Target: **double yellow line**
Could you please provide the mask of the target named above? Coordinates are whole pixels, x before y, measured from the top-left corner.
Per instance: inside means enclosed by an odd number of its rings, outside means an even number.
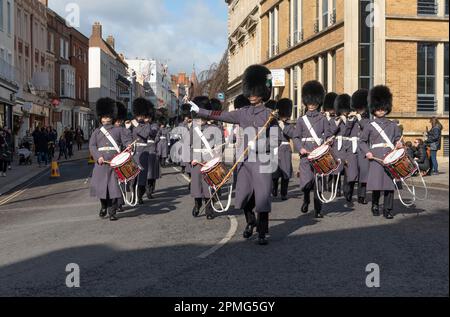
[[[40,179],[46,175],[47,175],[47,171],[43,173],[32,181],[23,187],[23,189],[17,191],[7,196],[0,200],[0,206],[7,204],[9,202],[15,198],[16,198],[22,194],[33,184]]]

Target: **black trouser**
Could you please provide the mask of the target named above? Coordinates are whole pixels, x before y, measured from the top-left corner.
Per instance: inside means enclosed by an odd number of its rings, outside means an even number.
[[[4,160],[0,160],[0,172],[6,173],[6,172],[9,162]]]
[[[138,185],[137,196],[138,194],[138,200],[142,200],[143,197],[146,191],[146,186]]]
[[[344,179],[344,191],[345,197],[349,200],[351,200],[353,196],[354,190],[354,189],[356,182],[349,182],[347,181],[347,177],[345,174]]]
[[[195,206],[200,210],[203,204],[203,200],[204,201],[206,205],[209,202],[209,203],[206,207],[205,208],[205,213],[208,217],[208,215],[213,215],[214,213],[213,209],[211,204],[214,202],[210,201],[210,202],[209,201],[209,198],[203,198],[205,199],[199,198],[195,198]]]
[[[394,196],[394,191],[384,191],[384,210],[391,211],[393,210]],[[383,191],[373,191],[372,196],[372,204],[376,206],[379,206],[379,201],[381,196],[381,192]]]
[[[147,182],[150,194],[151,193],[153,193],[155,189],[156,184],[156,180],[154,179],[149,179]]]
[[[306,204],[310,204],[310,193],[313,189],[314,193],[314,209],[316,212],[320,212],[322,209],[322,203],[319,199],[317,193],[316,186],[318,185],[314,182],[316,181],[312,181],[306,185],[303,190],[304,198],[304,203]]]
[[[358,185],[358,196],[359,198],[363,198],[366,199],[367,189],[367,183],[363,183],[359,182]]]
[[[289,179],[287,179],[281,178],[281,195],[282,197],[286,197],[288,193]],[[276,194],[278,193],[279,179],[278,177],[277,179],[273,179],[273,193]],[[276,196],[275,194],[274,196]]]
[[[256,205],[255,202],[255,197],[253,193],[252,197],[247,203],[244,207],[244,212],[246,219],[248,225],[251,225],[256,226],[257,232],[260,234],[267,234],[269,231],[269,213],[267,212],[261,213],[257,213],[257,217],[255,216],[255,212],[253,211]]]
[[[108,210],[108,213],[110,216],[115,215],[118,207],[118,199],[113,199],[109,198],[109,192],[107,189],[107,198],[105,199],[100,199],[101,204],[101,208],[105,210]]]

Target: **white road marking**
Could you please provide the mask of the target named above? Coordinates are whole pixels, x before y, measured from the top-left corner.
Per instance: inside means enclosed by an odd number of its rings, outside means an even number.
[[[228,216],[228,217],[230,221],[230,228],[226,236],[217,244],[213,247],[198,256],[198,258],[204,259],[215,252],[221,248],[232,239],[236,232],[238,227],[238,223],[236,217],[234,216]]]
[[[238,226],[237,218],[234,216],[227,216],[230,221],[230,228],[228,232],[224,238],[217,244],[209,249],[198,256],[198,258],[204,259],[214,253],[221,248],[232,239],[235,234],[237,230]],[[184,178],[188,183],[190,182],[189,178],[182,174]],[[178,168],[173,167],[177,172],[181,172],[181,170],[176,169]]]

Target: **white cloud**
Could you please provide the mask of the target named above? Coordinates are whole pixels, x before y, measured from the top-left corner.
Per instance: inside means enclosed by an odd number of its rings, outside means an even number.
[[[185,2],[180,0],[110,0],[106,1],[94,0],[49,0],[49,7],[64,16],[66,3],[76,3],[80,6],[81,24],[80,31],[89,37],[93,22],[98,21],[102,23],[104,39],[111,34],[116,38],[116,50],[123,53],[129,58],[156,58],[168,61],[171,73],[182,71],[191,72],[194,62],[198,70],[206,69],[211,63],[218,62],[226,49],[227,41],[227,22],[223,12],[215,12],[215,7],[207,6],[207,0],[191,0]],[[223,0],[223,5],[218,5],[219,10],[226,10],[226,5]]]

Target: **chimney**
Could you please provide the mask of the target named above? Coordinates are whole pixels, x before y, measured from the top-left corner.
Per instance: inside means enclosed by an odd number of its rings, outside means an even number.
[[[107,38],[106,42],[114,49],[115,49],[115,40],[113,36],[111,35],[110,34]]]
[[[94,24],[92,28],[92,37],[98,38],[102,38],[102,26],[100,22],[94,22]]]

